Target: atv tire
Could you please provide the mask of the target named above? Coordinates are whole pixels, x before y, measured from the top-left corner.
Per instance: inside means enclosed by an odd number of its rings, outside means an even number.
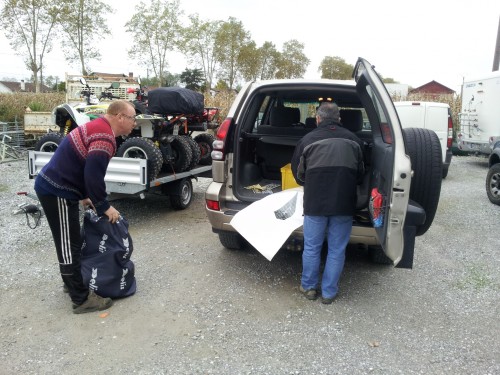
[[[198,145],[201,151],[200,164],[204,165],[208,165],[212,164],[211,153],[213,150],[213,144],[215,137],[208,133],[204,133],[197,135],[194,139]]]
[[[194,168],[199,164],[201,157],[201,150],[195,140],[189,136],[183,136],[188,143],[190,147],[192,154],[192,158],[190,164],[188,168],[190,170]]]
[[[492,204],[500,205],[500,163],[496,163],[498,164],[494,164],[489,168],[486,179],[486,190],[488,198]]]
[[[34,147],[35,152],[36,151],[49,152],[55,152],[64,137],[64,135],[60,133],[50,132],[40,138],[36,143]]]
[[[156,179],[163,163],[162,153],[150,139],[137,137],[132,137],[124,141],[117,150],[116,156],[128,158],[139,158],[148,160],[149,179],[150,181]]]
[[[429,129],[417,128],[407,128],[403,130],[403,134],[407,151],[410,157],[413,174],[410,190],[410,199],[420,204],[425,211],[426,215],[424,223],[416,228],[416,233],[417,237],[424,234],[428,230],[432,223],[437,209],[440,194],[442,178],[442,158],[440,142],[435,132]]]
[[[188,170],[192,159],[192,153],[191,148],[185,136],[176,135],[170,137],[169,141],[171,148],[172,156],[172,160],[169,161],[165,160],[165,170],[169,172],[174,172],[179,173]]]

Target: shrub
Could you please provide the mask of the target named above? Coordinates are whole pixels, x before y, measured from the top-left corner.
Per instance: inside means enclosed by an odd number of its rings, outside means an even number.
[[[23,117],[27,106],[33,111],[51,112],[53,108],[60,104],[65,102],[65,93],[10,93],[8,94],[0,94],[0,121],[6,122],[23,121]]]

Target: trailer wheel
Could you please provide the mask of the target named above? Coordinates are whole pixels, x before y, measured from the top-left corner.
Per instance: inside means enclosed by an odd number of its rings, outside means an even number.
[[[41,137],[36,143],[34,147],[35,152],[36,151],[49,152],[55,152],[64,137],[61,133],[50,132]]]
[[[173,186],[170,195],[170,201],[173,208],[177,210],[181,210],[185,209],[189,206],[192,201],[193,193],[193,188],[192,183],[190,178],[185,178],[181,180],[174,182],[175,186]]]
[[[491,203],[498,205],[500,205],[500,163],[492,165],[488,171],[486,179],[486,189],[487,195]]]
[[[413,173],[410,190],[410,198],[419,204],[424,208],[426,215],[425,222],[416,228],[416,235],[419,236],[424,234],[428,230],[432,223],[437,209],[440,194],[442,178],[442,158],[440,142],[435,132],[429,129],[417,128],[407,128],[403,130],[403,134],[407,151],[410,157]]]
[[[194,168],[199,164],[201,156],[201,150],[195,140],[189,136],[183,136],[189,145],[192,153],[192,158],[188,168],[190,170]]]
[[[244,242],[243,238],[240,234],[232,232],[220,232],[219,234],[218,232],[219,239],[222,245],[226,248],[232,250],[238,250],[242,249]]]
[[[170,141],[170,145],[172,150],[172,159],[170,162],[166,161],[166,170],[170,171],[172,167],[174,172],[182,172],[188,169],[190,165],[192,157],[192,153],[191,148],[188,142],[184,136],[177,135],[172,137]],[[171,165],[171,167],[168,166]]]
[[[117,150],[116,156],[128,158],[139,158],[148,160],[148,168],[150,168],[149,177],[150,180],[154,180],[157,176],[160,170],[163,160],[161,152],[151,140],[145,138],[133,137],[124,141]]]
[[[198,134],[194,139],[198,145],[201,151],[200,164],[204,165],[208,165],[212,163],[211,154],[213,150],[213,143],[215,138],[212,134],[206,133]]]

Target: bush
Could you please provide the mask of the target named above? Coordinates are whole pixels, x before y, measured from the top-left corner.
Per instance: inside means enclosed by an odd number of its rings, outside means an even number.
[[[65,102],[65,93],[20,93],[0,94],[0,121],[7,122],[22,121],[27,107],[34,111],[50,112],[58,105]]]

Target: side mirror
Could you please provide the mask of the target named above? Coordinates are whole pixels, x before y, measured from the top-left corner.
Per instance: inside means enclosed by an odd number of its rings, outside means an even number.
[[[114,82],[111,84],[111,88],[114,89],[116,89],[120,87],[120,83],[118,82]]]

